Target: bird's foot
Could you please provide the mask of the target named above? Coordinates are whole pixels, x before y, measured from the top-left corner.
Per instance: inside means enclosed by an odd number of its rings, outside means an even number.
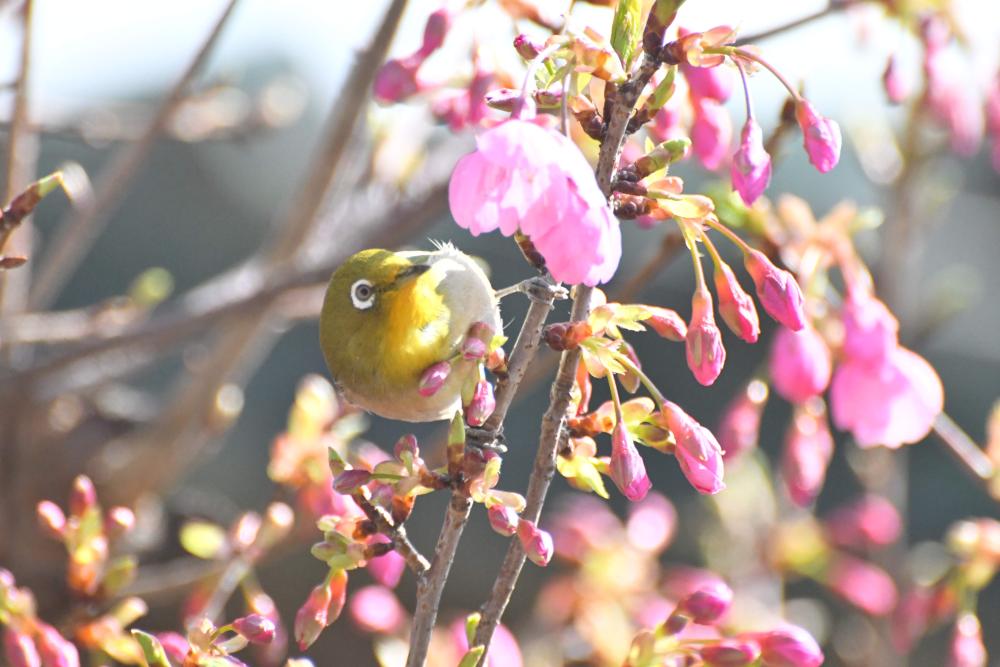
[[[522,281],[512,286],[495,291],[498,300],[515,293],[524,293],[533,301],[547,303],[554,301],[568,298],[568,290],[560,284],[551,282],[547,277],[537,276]]]
[[[482,451],[490,451],[500,454],[506,453],[507,449],[504,437],[502,433],[498,433],[492,430],[473,427],[467,425],[465,430],[466,440],[466,445],[477,448]]]

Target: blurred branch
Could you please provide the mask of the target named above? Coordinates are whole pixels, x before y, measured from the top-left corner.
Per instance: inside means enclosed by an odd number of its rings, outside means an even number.
[[[61,223],[41,266],[30,292],[29,303],[33,310],[42,310],[51,304],[102,231],[112,213],[123,198],[158,139],[185,98],[196,77],[205,66],[239,0],[230,0],[191,62],[160,104],[153,118],[138,141],[118,151],[97,181],[93,198],[83,202]]]
[[[874,0],[831,0],[827,6],[808,15],[768,29],[739,38],[734,43],[737,47],[755,43],[782,34],[843,10],[851,6]]]
[[[989,495],[994,498],[991,488],[991,484],[997,475],[996,467],[987,455],[947,413],[942,412],[934,422],[933,430],[938,439],[962,466],[964,470],[978,482],[984,485]]]

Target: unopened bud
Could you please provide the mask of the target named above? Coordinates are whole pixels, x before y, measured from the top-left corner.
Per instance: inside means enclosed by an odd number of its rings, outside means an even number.
[[[468,424],[475,427],[482,426],[493,412],[496,406],[496,402],[492,384],[488,381],[484,379],[478,382],[474,391],[473,396],[469,404],[465,409],[465,416]]]
[[[36,511],[38,521],[41,528],[51,537],[61,540],[65,534],[66,522],[66,518],[61,508],[53,502],[45,500],[38,503]]]
[[[533,40],[525,34],[518,34],[513,41],[513,45],[517,53],[525,60],[530,61],[537,57],[544,49],[544,45]]]
[[[337,493],[348,494],[355,492],[358,488],[367,483],[371,480],[371,473],[363,469],[350,469],[344,471],[334,479],[333,488]]]
[[[395,443],[393,452],[396,459],[402,462],[406,456],[416,459],[419,455],[419,448],[416,436],[412,434],[405,434]]]
[[[612,435],[612,451],[609,469],[610,476],[624,496],[633,502],[641,500],[645,497],[651,486],[642,458],[635,446],[624,424],[620,421],[616,423]]]
[[[110,539],[114,539],[123,535],[129,532],[134,528],[136,519],[133,511],[126,507],[120,506],[116,506],[108,510],[104,523],[105,531]]]
[[[824,663],[824,657],[822,651],[814,638],[805,630],[797,626],[790,625],[783,628],[764,633],[757,636],[760,645],[763,664],[769,667],[818,667]]]
[[[296,614],[294,626],[294,635],[300,650],[304,650],[314,643],[322,630],[333,622],[341,614],[346,598],[347,573],[343,570],[333,570],[326,581],[313,589],[306,601]]]
[[[796,119],[804,135],[804,146],[810,161],[816,169],[822,173],[826,173],[835,167],[839,160],[842,141],[840,127],[836,122],[820,115],[809,101],[802,99],[796,106]]]
[[[43,667],[80,667],[80,662],[79,654],[74,644],[65,638],[54,627],[40,622],[36,636],[35,642]]]
[[[75,516],[81,516],[89,509],[96,506],[97,502],[96,490],[91,480],[87,476],[80,475],[74,481],[69,501],[70,513]]]
[[[717,643],[702,647],[698,654],[708,667],[745,667],[753,664],[759,659],[761,652],[760,646],[753,640],[725,639]]]
[[[487,512],[489,522],[494,531],[506,537],[513,536],[517,531],[519,518],[516,512],[510,507],[500,504],[495,504],[490,507]]]
[[[685,340],[687,333],[687,325],[677,312],[670,309],[653,306],[644,306],[648,311],[653,312],[651,316],[641,322],[647,325],[660,336],[668,340],[676,342],[680,342]]]
[[[766,312],[779,323],[794,331],[799,331],[806,325],[806,318],[803,304],[804,298],[801,289],[792,274],[777,267],[760,251],[751,248],[744,257],[744,264],[754,283],[758,297]]]
[[[653,150],[637,160],[633,166],[634,170],[639,178],[643,178],[685,157],[690,149],[691,141],[687,138],[678,138],[663,142],[656,146]]]
[[[573,322],[557,323],[549,325],[543,330],[543,339],[553,350],[560,351],[575,349],[584,340],[592,335],[591,325],[585,321]]]
[[[261,644],[268,644],[274,639],[276,632],[276,627],[273,621],[260,614],[250,614],[250,615],[236,619],[232,624],[235,631],[252,643]]]
[[[696,623],[707,625],[715,624],[728,610],[733,600],[733,590],[722,581],[717,580],[704,583],[694,592],[690,594],[679,603],[678,608],[684,615],[689,617]]]
[[[486,355],[487,347],[486,343],[478,338],[467,336],[463,341],[461,345],[460,352],[463,358],[468,361],[475,361],[483,359]]]
[[[549,563],[554,552],[554,547],[551,535],[546,531],[540,529],[533,523],[524,519],[518,521],[517,535],[526,554],[527,558],[537,565],[544,567]]]
[[[434,395],[445,383],[448,378],[451,371],[451,367],[450,363],[445,361],[434,364],[424,371],[420,379],[418,391],[421,396],[428,397]]]
[[[726,263],[720,263],[716,268],[714,274],[714,281],[719,300],[719,311],[723,320],[732,332],[748,343],[754,344],[758,339],[760,330],[758,313],[752,299],[739,283],[731,268]]]
[[[429,16],[425,26],[422,44],[418,52],[421,57],[425,58],[442,46],[446,37],[452,21],[452,12],[445,8],[441,8],[434,12]]]
[[[712,299],[707,289],[697,289],[694,294],[692,302],[692,315],[686,335],[686,357],[688,365],[698,382],[706,387],[712,385],[721,373],[726,357],[726,352],[721,339],[721,333],[714,319]]]

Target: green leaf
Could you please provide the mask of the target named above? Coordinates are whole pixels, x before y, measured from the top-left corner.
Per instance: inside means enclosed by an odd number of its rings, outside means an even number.
[[[141,630],[133,629],[131,633],[133,637],[138,643],[141,648],[147,667],[171,667],[169,660],[159,640],[154,636]]]
[[[458,667],[476,667],[485,652],[485,647],[480,645],[473,648],[468,651],[459,663]]]
[[[187,551],[198,558],[207,559],[214,559],[220,556],[226,548],[227,542],[226,533],[220,526],[204,521],[194,520],[188,522],[181,527],[179,535],[181,546]]]
[[[478,612],[473,612],[466,617],[465,626],[465,631],[468,644],[472,644],[481,620],[481,614]]]
[[[616,9],[613,21],[611,35],[611,43],[613,48],[627,68],[630,63],[641,36],[642,24],[641,16],[642,10],[642,0],[619,0]]]
[[[670,197],[659,199],[658,206],[675,218],[690,219],[703,219],[714,210],[714,203],[708,198],[701,195],[671,195]]]

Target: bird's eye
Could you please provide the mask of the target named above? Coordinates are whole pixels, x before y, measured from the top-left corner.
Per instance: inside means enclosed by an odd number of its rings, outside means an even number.
[[[365,310],[372,307],[375,300],[375,291],[371,283],[368,280],[362,279],[355,282],[351,287],[351,297],[353,305],[360,310]]]

